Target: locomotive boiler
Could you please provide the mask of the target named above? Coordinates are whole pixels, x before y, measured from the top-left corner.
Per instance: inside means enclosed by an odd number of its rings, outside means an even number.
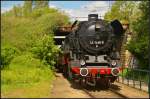
[[[64,56],[62,57],[63,63],[63,72],[65,76],[70,78],[71,80],[78,81],[84,86],[89,85],[94,86],[99,83],[103,84],[107,87],[116,80],[120,71],[120,65],[121,67],[120,58],[121,38],[123,33],[123,29],[121,23],[117,20],[110,22],[98,18],[98,14],[89,14],[88,16],[88,20],[86,21],[79,21],[81,22],[75,21],[72,27],[72,31],[71,33],[67,35],[61,48],[62,48],[62,52],[63,52],[61,56]]]

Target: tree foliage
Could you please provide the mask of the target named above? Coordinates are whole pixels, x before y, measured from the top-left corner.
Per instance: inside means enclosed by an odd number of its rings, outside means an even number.
[[[49,66],[53,66],[55,63],[55,57],[56,53],[60,50],[54,45],[54,41],[52,39],[52,35],[51,37],[46,35],[45,34],[42,38],[42,39],[37,40],[36,44],[35,45],[32,49],[33,54],[34,52],[35,57],[39,59],[45,63],[45,64]]]
[[[149,43],[148,33],[150,32],[148,27],[149,25],[149,1],[142,1],[138,2],[132,1],[115,1],[115,2],[112,6],[111,10],[106,13],[105,18],[105,19],[110,21],[115,19],[119,19],[120,21],[125,20],[127,20],[129,22],[131,31],[134,36],[133,37],[127,46],[127,49],[139,60],[140,68],[146,69],[147,67],[148,69],[148,41]]]
[[[58,49],[56,45],[54,45],[53,36],[54,31],[56,30],[58,26],[66,24],[68,24],[69,20],[69,18],[64,14],[56,9],[49,8],[47,7],[48,1],[39,1],[43,3],[41,7],[40,3],[36,5],[39,8],[36,8],[33,4],[33,2],[39,2],[37,1],[25,1],[23,6],[14,6],[14,8],[9,11],[6,12],[1,14],[1,67],[2,65],[1,70],[2,80],[1,78],[2,85],[2,92],[4,92],[3,90],[10,91],[15,88],[19,88],[19,89],[25,86],[30,86],[30,88],[32,84],[35,84],[43,82],[47,82],[49,83],[53,78],[53,69],[55,62],[55,53],[57,53]]]
[[[35,1],[33,2],[34,6],[35,10],[36,9],[44,7],[48,7],[48,2],[50,1]]]
[[[104,18],[107,20],[111,21],[115,19],[121,20],[119,21],[126,20],[132,22],[136,20],[140,15],[141,11],[138,9],[139,3],[140,2],[130,1],[115,1],[110,10],[105,14]]]
[[[23,8],[24,16],[29,16],[32,11],[32,5],[33,1],[24,1],[24,7]]]
[[[8,46],[6,46],[2,48],[1,51],[1,69],[7,68],[9,64],[10,64],[12,60],[16,55],[17,54],[20,52],[14,47]]]
[[[54,59],[53,59],[55,51],[56,53],[57,51],[55,44],[54,46],[53,35],[54,31],[58,28],[56,27],[66,24],[68,24],[69,20],[69,18],[64,14],[56,9],[50,8],[47,7],[47,1],[42,3],[42,7],[38,5],[38,9],[34,8],[35,9],[32,8],[33,4],[33,2],[29,1],[25,1],[24,5],[22,6],[16,6],[11,10],[8,12],[2,14],[1,17],[2,23],[1,21],[2,45],[2,49],[4,49],[4,46],[7,45],[20,51],[21,53],[32,52],[36,55],[34,56],[38,56],[38,59],[43,60],[41,61],[45,60],[48,64],[53,65],[54,63]],[[34,48],[36,47],[38,51],[37,52],[33,52],[32,49]],[[52,54],[53,55],[49,57],[50,54]],[[3,52],[6,54],[6,53],[4,50]]]
[[[149,43],[149,35],[148,35],[150,31],[149,30],[149,21],[150,23],[149,19],[150,15],[149,17],[149,1],[142,1],[140,4],[139,8],[142,12],[142,14],[140,18],[137,18],[139,19],[135,22],[133,26],[133,30],[134,30],[136,34],[135,35],[135,39],[132,39],[130,43],[128,45],[128,50],[131,52],[138,58],[141,68],[146,69],[148,68],[149,62],[148,63],[149,55],[148,57],[149,51],[148,47]]]

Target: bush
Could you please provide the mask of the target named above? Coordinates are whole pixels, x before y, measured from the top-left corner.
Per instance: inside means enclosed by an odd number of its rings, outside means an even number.
[[[50,69],[46,68],[43,69],[39,68],[26,69],[28,68],[24,69],[19,69],[9,70],[5,70],[1,71],[1,78],[2,76],[1,80],[1,84],[11,85],[12,84],[16,85],[19,84],[30,84],[46,80],[48,80],[52,79],[53,75],[53,73]]]
[[[33,47],[32,50],[31,50],[35,57],[36,58],[38,58],[39,59],[47,65],[49,66],[53,66],[55,63],[55,55],[58,51],[58,49],[54,44],[54,42],[52,36],[45,35],[44,37],[36,42],[36,46]]]
[[[10,65],[10,69],[12,69],[12,70],[17,68],[21,69],[25,69],[28,68],[29,69],[41,67],[42,64],[39,59],[37,59],[33,58],[33,57],[32,53],[26,52],[28,53],[25,53],[16,57],[11,61]]]
[[[148,76],[149,76],[147,72],[146,71],[144,72],[145,71],[140,71],[132,69],[130,69],[126,72],[125,76],[126,78],[139,81],[143,81],[147,83],[148,83]]]
[[[38,82],[46,80],[48,80],[52,79],[53,75],[53,71],[49,69],[49,68],[45,66],[47,65],[42,64],[39,59],[37,59],[33,58],[31,53],[28,53],[21,55],[14,58],[11,63],[10,66],[10,68],[6,70],[2,70],[1,72],[2,76],[1,83],[3,84],[10,85],[8,84],[12,85],[11,84],[15,85],[20,84],[29,84]]]
[[[8,66],[11,62],[12,60],[19,52],[17,48],[9,46],[3,46],[1,52],[1,69],[3,69],[7,67],[8,67]]]

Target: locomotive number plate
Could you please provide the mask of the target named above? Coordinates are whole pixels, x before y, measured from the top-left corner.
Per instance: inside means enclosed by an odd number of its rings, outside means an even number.
[[[104,41],[90,41],[90,44],[93,45],[103,45],[104,43]]]

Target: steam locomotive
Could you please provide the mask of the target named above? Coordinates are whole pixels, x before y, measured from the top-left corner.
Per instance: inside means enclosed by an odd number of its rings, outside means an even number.
[[[112,83],[116,80],[121,69],[120,57],[121,39],[121,38],[123,34],[123,28],[120,22],[117,20],[110,22],[98,18],[98,14],[89,14],[88,16],[88,20],[86,21],[75,21],[72,26],[72,32],[67,35],[61,47],[62,51],[62,53],[59,57],[61,61],[60,63],[62,66],[62,70],[65,76],[69,78],[74,81],[79,81],[81,85],[85,86],[87,85],[94,86],[97,84],[102,83],[105,87],[109,87],[111,83]]]

